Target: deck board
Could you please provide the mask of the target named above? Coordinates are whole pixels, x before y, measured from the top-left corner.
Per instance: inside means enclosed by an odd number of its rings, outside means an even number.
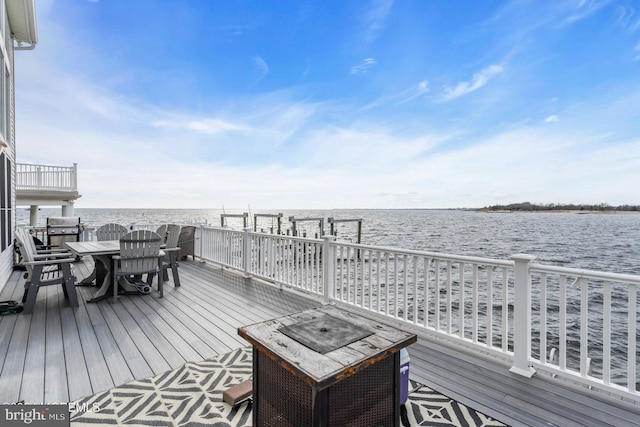
[[[36,304],[31,320],[26,347],[20,350],[20,357],[24,357],[24,372],[20,392],[20,400],[27,402],[38,401],[43,399],[43,392],[45,385],[45,372],[46,316],[46,296],[47,292],[39,292],[37,297]]]
[[[208,264],[190,261],[180,263],[181,287],[175,288],[171,280],[164,285],[165,297],[160,299],[155,291],[149,295],[123,295],[115,305],[108,300],[87,304],[96,289],[90,286],[78,286],[79,308],[70,308],[59,286],[40,290],[33,315],[0,316],[0,402],[60,402],[77,399],[135,379],[140,379],[179,367],[190,361],[198,361],[248,345],[237,333],[237,328],[304,310],[319,305],[319,300],[292,293]],[[418,342],[410,347],[411,378],[501,421],[514,426],[583,425],[637,425],[640,418],[640,407],[593,398],[535,376],[529,379],[510,373],[506,365],[460,352],[424,334],[419,334]],[[23,291],[21,272],[15,271],[0,295],[0,299],[21,299]],[[91,262],[85,260],[75,264],[75,274],[80,279],[90,274]]]
[[[185,340],[185,336],[181,334],[168,323],[168,318],[152,308],[142,299],[132,299],[123,301],[131,313],[137,312],[138,321],[142,323],[147,335],[163,354],[165,359],[173,368],[178,367],[189,361],[201,360],[202,356]]]
[[[90,382],[91,390],[90,394],[97,390],[105,390],[114,386],[113,380],[109,372],[106,359],[103,354],[99,343],[97,334],[92,325],[83,299],[79,294],[79,299],[80,303],[78,308],[74,310],[66,304],[65,307],[74,312],[81,347],[71,350],[82,355],[85,363],[83,367],[88,373]],[[77,384],[75,383],[69,386],[71,400],[75,394],[70,392],[75,389]],[[77,289],[81,294],[86,288],[81,287]],[[84,392],[85,388],[78,385],[78,388]]]
[[[59,299],[61,296],[64,304],[64,295],[60,286],[47,286],[46,291],[47,308],[46,314],[45,377],[45,401],[50,401],[54,397],[59,397],[64,402],[68,401],[68,388],[66,384],[67,371],[65,363],[64,344],[62,332],[61,315],[59,304]]]
[[[618,407],[589,398],[534,376],[529,379],[509,372],[507,366],[500,366],[456,351],[436,344],[417,343],[410,349],[413,378],[491,416],[499,418],[511,425],[535,426],[568,425],[637,426],[640,419],[640,408],[636,408],[635,412],[621,411]]]
[[[83,348],[78,327],[74,313],[74,309],[65,304],[63,295],[59,293],[60,314],[64,351],[64,355],[68,380],[68,391],[69,395],[87,395],[92,393],[91,382],[84,353],[85,352],[77,350]],[[64,385],[64,380],[61,381]]]

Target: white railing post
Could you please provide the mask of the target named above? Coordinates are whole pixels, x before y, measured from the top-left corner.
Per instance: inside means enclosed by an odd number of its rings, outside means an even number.
[[[73,163],[72,173],[71,182],[72,190],[77,190],[77,163]]]
[[[530,365],[531,343],[531,282],[529,270],[529,265],[536,257],[531,255],[523,254],[515,254],[510,257],[515,262],[514,269],[514,312],[513,320],[514,324],[513,331],[514,364],[510,369],[511,372],[527,377],[532,377],[536,370]]]
[[[332,235],[326,235],[322,237],[324,241],[323,246],[322,262],[323,268],[323,289],[324,303],[326,304],[330,303],[334,295],[335,281],[335,247],[333,244],[336,238]]]
[[[43,186],[42,179],[42,172],[40,167],[37,167],[36,170],[36,186],[40,188],[41,187]]]
[[[198,246],[197,244],[198,249],[197,253],[198,253],[197,257],[198,256],[202,262],[204,262],[203,251],[203,246],[204,234],[205,234],[204,230],[204,226],[200,225],[198,225],[195,230],[194,233],[194,239],[198,241]],[[194,252],[196,252],[195,248],[196,248],[195,242],[194,244]],[[195,254],[194,256],[194,261],[195,259]]]
[[[251,277],[251,256],[252,258],[251,249],[251,239],[250,232],[253,230],[249,227],[243,229],[244,232],[243,237],[243,254],[242,252],[243,260],[243,275],[246,279]]]

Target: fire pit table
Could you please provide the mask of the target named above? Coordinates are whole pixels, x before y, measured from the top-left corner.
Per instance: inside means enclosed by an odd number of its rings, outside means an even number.
[[[400,349],[417,341],[416,335],[333,306],[324,306],[287,316],[239,328],[237,333],[253,345],[253,426],[398,426],[400,418]]]

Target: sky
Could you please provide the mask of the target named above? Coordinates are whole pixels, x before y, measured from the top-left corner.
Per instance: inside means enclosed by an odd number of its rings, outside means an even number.
[[[244,208],[261,209],[474,208],[514,202],[640,205],[640,0],[572,0],[442,1],[410,0],[35,0],[39,41],[34,50],[15,52],[17,162],[67,166],[78,163],[79,208]]]

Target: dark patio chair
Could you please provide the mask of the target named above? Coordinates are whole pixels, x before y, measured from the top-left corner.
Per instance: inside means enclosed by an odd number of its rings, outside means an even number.
[[[26,268],[25,277],[25,289],[22,301],[24,304],[24,313],[28,314],[32,313],[40,287],[54,285],[62,285],[64,295],[72,307],[79,307],[75,286],[76,280],[72,270],[72,263],[76,260],[68,253],[51,253],[45,254],[33,252],[31,236],[28,233],[16,232],[16,240],[23,258],[23,264]]]
[[[166,245],[164,249],[165,255],[163,259],[163,276],[162,274],[163,281],[168,281],[168,269],[172,270],[173,281],[175,287],[180,287],[180,281],[178,271],[179,264],[178,263],[178,256],[180,249],[178,242],[181,231],[181,226],[174,224],[168,224],[166,227]]]

